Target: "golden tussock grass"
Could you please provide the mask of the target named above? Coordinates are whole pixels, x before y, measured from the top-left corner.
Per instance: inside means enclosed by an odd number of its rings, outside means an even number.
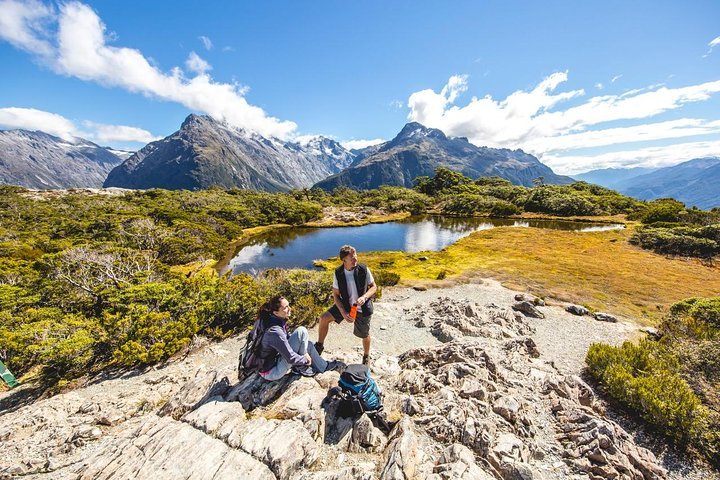
[[[669,258],[629,245],[628,240],[634,228],[630,226],[624,230],[588,233],[532,228],[498,228],[476,232],[439,252],[422,252],[410,254],[399,252],[360,253],[360,260],[375,269],[380,268],[400,274],[402,285],[432,284],[444,270],[445,274],[444,286],[453,281],[459,283],[478,276],[497,278],[510,288],[528,291],[536,295],[584,305],[592,309],[629,317],[643,324],[655,324],[676,301],[695,296],[715,296],[720,294],[720,266],[704,264],[696,259]],[[336,261],[321,262],[324,267],[334,266]]]

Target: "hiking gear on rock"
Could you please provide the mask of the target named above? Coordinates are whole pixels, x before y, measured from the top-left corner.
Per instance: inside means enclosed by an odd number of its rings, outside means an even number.
[[[354,413],[372,412],[382,410],[382,400],[381,393],[376,383],[370,374],[369,368],[365,365],[352,364],[347,366],[340,376],[339,385],[343,394],[343,400],[351,405]]]
[[[239,356],[238,375],[241,379],[253,373],[261,371],[264,365],[266,359],[261,356],[261,348],[263,338],[267,329],[265,323],[259,319],[255,323],[253,328],[248,334],[244,346],[241,348]]]
[[[12,388],[18,385],[17,381],[13,374],[8,370],[2,361],[0,361],[0,377],[8,386],[8,387]]]

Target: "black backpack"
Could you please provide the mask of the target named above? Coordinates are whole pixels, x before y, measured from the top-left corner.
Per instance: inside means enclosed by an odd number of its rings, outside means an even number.
[[[260,348],[265,331],[262,320],[257,320],[253,328],[248,334],[244,346],[241,348],[239,356],[238,375],[240,379],[244,378],[251,374],[258,372],[264,363],[264,359],[260,357]]]

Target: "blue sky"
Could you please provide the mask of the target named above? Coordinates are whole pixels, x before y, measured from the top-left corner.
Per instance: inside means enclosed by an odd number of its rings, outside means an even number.
[[[720,1],[636,1],[630,2],[410,1],[136,2],[54,2],[0,0],[0,128],[38,129],[62,136],[82,136],[103,145],[132,149],[176,131],[189,112],[206,113],[239,127],[292,140],[322,133],[354,147],[392,138],[407,121],[418,121],[453,136],[467,136],[474,144],[528,150],[560,173],[576,173],[594,168],[669,165],[704,155],[720,155]]]

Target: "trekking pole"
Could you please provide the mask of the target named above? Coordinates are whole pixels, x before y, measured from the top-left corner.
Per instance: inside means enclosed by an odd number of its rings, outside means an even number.
[[[13,374],[8,370],[2,361],[0,361],[0,376],[5,383],[11,388],[12,388],[18,385],[17,381]]]

